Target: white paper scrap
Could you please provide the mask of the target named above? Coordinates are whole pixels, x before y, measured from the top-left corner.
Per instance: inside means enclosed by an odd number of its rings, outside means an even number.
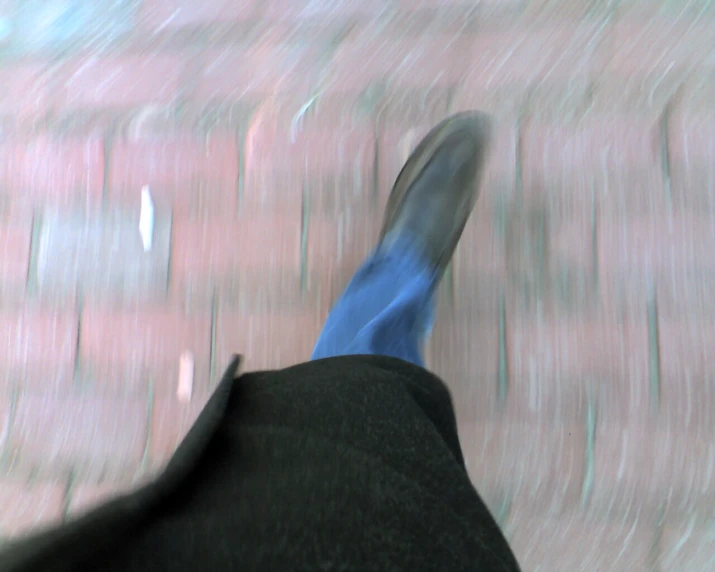
[[[187,350],[182,353],[180,357],[179,370],[179,375],[177,391],[177,396],[180,401],[185,402],[189,402],[191,399],[193,389],[194,367],[194,358],[192,353]]]
[[[154,223],[154,204],[151,195],[150,190],[148,186],[143,186],[141,193],[141,204],[139,224],[139,231],[145,252],[150,251],[152,247]]]

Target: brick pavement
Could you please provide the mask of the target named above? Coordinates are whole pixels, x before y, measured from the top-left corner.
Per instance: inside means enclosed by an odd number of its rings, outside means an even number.
[[[331,303],[374,242],[379,213],[402,162],[428,127],[450,112],[477,107],[492,112],[499,121],[484,192],[440,294],[440,316],[427,359],[453,390],[469,471],[527,570],[715,570],[715,256],[715,6],[708,0],[261,0],[26,1],[0,3],[0,477],[0,536],[7,537],[72,515],[149,477],[162,466],[193,421],[231,351],[245,352],[250,368],[280,367],[306,358]],[[150,184],[157,205],[153,250],[145,255],[136,229],[141,185]],[[174,397],[179,353],[191,349],[196,363],[193,401],[183,405]]]

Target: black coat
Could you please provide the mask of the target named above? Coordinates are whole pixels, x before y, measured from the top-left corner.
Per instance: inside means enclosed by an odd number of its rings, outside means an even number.
[[[234,380],[239,360],[235,358],[213,396],[163,472],[153,483],[100,507],[77,520],[13,544],[0,555],[0,572],[27,570],[139,571],[360,570],[519,570],[506,541],[466,475],[450,396],[443,383],[425,370],[393,358],[350,356],[310,362],[278,371],[245,374]]]

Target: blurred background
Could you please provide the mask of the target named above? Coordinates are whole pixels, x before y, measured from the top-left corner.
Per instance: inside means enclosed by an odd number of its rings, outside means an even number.
[[[400,167],[420,138],[446,114],[467,109],[486,109],[498,122],[483,193],[440,292],[438,321],[427,351],[428,364],[452,388],[469,472],[526,570],[715,570],[715,3],[698,0],[0,0],[0,537],[5,539],[73,516],[118,492],[133,488],[161,469],[205,402],[233,351],[245,354],[244,369],[280,368],[307,359],[330,306],[376,240],[382,209]],[[145,250],[138,230],[142,188],[148,185],[153,203],[152,248]],[[177,398],[180,355],[190,355],[191,400]]]

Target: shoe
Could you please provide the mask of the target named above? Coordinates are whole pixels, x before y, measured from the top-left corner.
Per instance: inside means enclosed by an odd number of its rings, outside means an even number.
[[[387,203],[379,243],[380,247],[389,248],[390,244],[406,237],[412,241],[440,278],[452,257],[478,196],[478,184],[482,175],[490,141],[491,121],[488,115],[478,112],[466,112],[452,115],[432,129],[411,154],[396,180]]]

